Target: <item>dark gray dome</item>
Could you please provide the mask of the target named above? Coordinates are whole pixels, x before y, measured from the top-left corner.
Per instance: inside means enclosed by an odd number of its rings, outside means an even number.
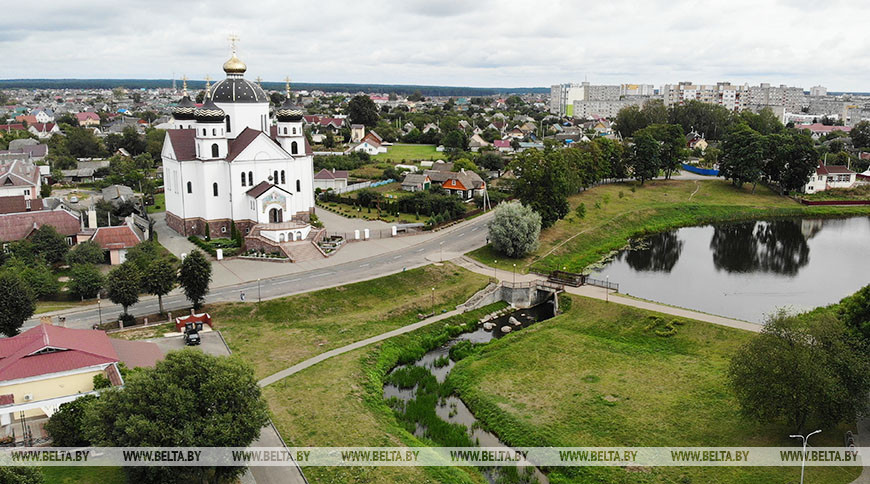
[[[211,88],[211,99],[216,102],[227,103],[269,103],[269,98],[261,87],[254,83],[250,82],[239,76],[232,76],[218,82]]]
[[[276,117],[279,122],[294,122],[302,120],[304,112],[302,108],[293,103],[289,96],[282,105],[275,112]]]
[[[172,110],[172,115],[175,120],[193,120],[196,107],[195,103],[191,100],[189,96],[185,95]]]
[[[220,123],[224,121],[225,117],[225,112],[216,105],[211,98],[201,107],[196,109],[194,113],[196,121],[202,123]]]

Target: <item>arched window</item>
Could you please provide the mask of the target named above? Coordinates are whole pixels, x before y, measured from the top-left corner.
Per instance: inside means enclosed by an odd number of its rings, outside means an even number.
[[[228,114],[226,117],[226,128],[227,132],[230,132],[231,130],[231,124],[230,117]]]
[[[293,127],[292,130],[292,134],[294,134],[294,136],[297,132],[295,127]]]
[[[281,184],[285,184],[286,183],[285,172],[283,169],[281,172]]]
[[[211,147],[212,155],[213,158],[215,158],[219,157],[219,148],[217,143],[213,143]]]
[[[296,185],[296,190],[297,192],[301,192],[301,180],[298,180],[297,178]]]
[[[192,182],[188,181],[187,184],[187,193],[190,194],[192,193]]]
[[[202,134],[204,136],[206,136],[207,130],[204,128],[203,127]]]
[[[246,186],[246,177],[244,172],[242,172],[241,175],[241,186],[244,187]]]
[[[214,128],[212,129],[213,135],[213,136],[217,136],[217,132],[216,128]]]
[[[296,154],[298,153],[298,145],[296,141],[293,141],[291,144],[291,154],[295,155]]]
[[[283,128],[283,133],[286,135],[288,132],[286,127]]]
[[[253,175],[251,171],[249,171],[248,174],[248,184],[251,186],[253,186]]]
[[[273,183],[276,184],[277,184],[279,179],[278,178],[278,172],[276,169],[273,174]]]
[[[216,183],[213,183],[213,196],[216,197],[217,197],[219,193],[218,190],[218,183],[214,182]]]

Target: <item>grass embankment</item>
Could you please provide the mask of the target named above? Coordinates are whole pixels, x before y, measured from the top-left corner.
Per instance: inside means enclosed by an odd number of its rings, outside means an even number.
[[[154,204],[145,207],[148,214],[163,212],[166,210],[165,197],[165,193],[155,193],[154,196]]]
[[[453,309],[487,284],[488,277],[467,271],[449,263],[441,265],[431,265],[368,281],[262,302],[259,309],[257,303],[237,303],[222,305],[209,309],[217,329],[221,330],[233,352],[254,364],[257,377],[262,378],[323,352],[416,322],[420,313],[430,313]]]
[[[123,484],[127,482],[126,475],[121,467],[72,467],[46,466],[42,468],[46,484]]]
[[[413,332],[395,337],[368,348],[363,348],[320,363],[265,388],[264,393],[274,416],[273,421],[290,446],[408,446],[439,445],[434,442],[414,437],[407,425],[398,424],[395,415],[383,398],[383,383],[388,372],[397,364],[414,361],[427,351],[444,343],[449,337],[445,327],[474,322],[488,310],[484,309],[457,316]],[[311,482],[374,483],[485,483],[483,477],[475,469],[442,467],[423,468],[419,467],[307,467],[304,472]]]
[[[789,198],[780,196],[763,186],[758,186],[753,194],[749,185],[739,189],[724,180],[656,180],[640,185],[635,182],[628,182],[598,186],[569,198],[571,211],[565,218],[541,233],[539,250],[523,259],[511,259],[495,253],[488,245],[469,254],[480,262],[511,271],[515,262],[521,271],[535,270],[543,272],[565,269],[574,272],[580,272],[587,266],[598,261],[611,252],[624,246],[630,238],[681,227],[715,222],[805,216],[818,216],[822,217],[870,214],[870,207],[844,207],[804,206]],[[575,212],[580,203],[585,205],[585,216],[581,218]]]
[[[571,308],[562,315],[491,343],[478,353],[460,361],[448,378],[484,426],[514,446],[796,446],[790,429],[776,425],[764,425],[742,418],[734,395],[726,380],[726,370],[732,353],[753,335],[746,332],[571,295]],[[619,467],[556,468],[550,475],[551,482],[668,483],[672,482],[791,483],[798,479],[799,467],[663,467],[629,470]],[[848,483],[859,474],[860,468],[832,467],[807,467],[807,482]],[[843,428],[822,433],[814,446],[842,446]],[[680,323],[667,328],[666,323],[676,320]],[[664,318],[652,325],[656,315]]]
[[[388,147],[388,152],[375,155],[371,159],[378,161],[390,161],[396,163],[406,163],[421,160],[436,160],[443,157],[442,153],[436,152],[436,145],[408,144],[402,144],[398,143]]]
[[[870,200],[870,185],[864,185],[849,189],[829,189],[819,192],[811,194],[804,194],[800,196],[801,198],[812,201],[826,201],[849,200]]]

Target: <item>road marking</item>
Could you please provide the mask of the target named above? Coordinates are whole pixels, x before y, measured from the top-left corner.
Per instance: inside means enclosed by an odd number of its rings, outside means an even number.
[[[420,249],[419,249],[415,252],[419,253],[424,251],[426,249],[422,248]]]
[[[465,232],[461,233],[457,236],[459,237],[463,237],[465,234]]]
[[[295,279],[291,279],[286,282],[293,282],[298,281],[301,279],[299,278],[293,278]]]
[[[369,263],[365,263],[367,264],[362,264],[358,267],[367,267],[371,264]]]
[[[481,227],[475,227],[470,230],[473,232],[479,229]]]
[[[397,255],[399,256],[396,256],[393,258],[394,260],[399,259],[403,257],[402,255]]]
[[[332,274],[336,273],[334,272],[327,272],[325,273],[317,274],[309,276],[309,279],[314,278],[316,278]]]

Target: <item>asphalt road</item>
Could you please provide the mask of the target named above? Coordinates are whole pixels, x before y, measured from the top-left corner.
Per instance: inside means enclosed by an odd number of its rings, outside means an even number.
[[[415,245],[370,257],[304,272],[300,272],[264,279],[259,282],[255,281],[220,287],[212,288],[206,299],[206,303],[239,301],[242,291],[246,296],[246,302],[255,302],[260,298],[264,300],[372,279],[426,265],[434,261],[451,259],[486,244],[486,224],[491,217],[491,212],[463,223],[454,229]],[[91,306],[75,312],[65,313],[67,328],[91,328],[98,320],[106,321],[117,317],[123,309],[105,300],[99,308]],[[130,314],[142,316],[159,313],[157,298],[148,297],[130,308]],[[183,294],[176,291],[162,299],[165,311],[174,311],[191,306]],[[40,324],[38,316],[27,321],[21,330]]]

